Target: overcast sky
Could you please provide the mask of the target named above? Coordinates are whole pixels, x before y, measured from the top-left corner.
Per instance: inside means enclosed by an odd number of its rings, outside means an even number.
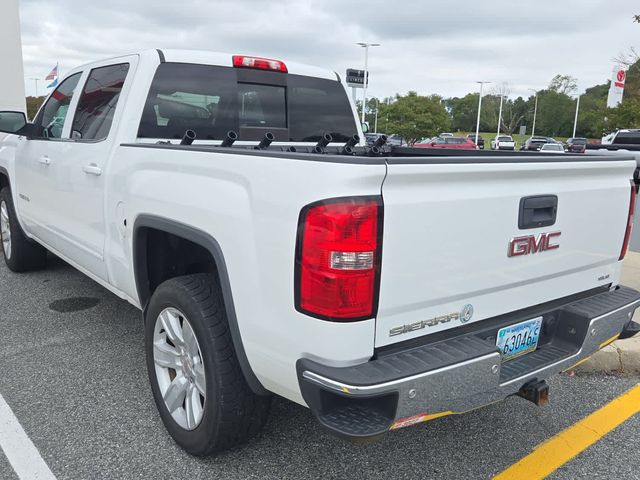
[[[364,52],[355,42],[376,42],[382,44],[370,51],[370,93],[380,97],[415,90],[422,94],[437,93],[444,96],[460,96],[477,89],[476,80],[508,83],[513,96],[526,95],[529,88],[542,89],[557,72],[577,77],[580,90],[610,78],[614,57],[632,46],[640,47],[640,25],[632,22],[633,14],[640,14],[640,3],[636,0],[540,0],[536,1],[474,0],[452,1],[376,0],[361,1],[331,0],[179,0],[110,0],[103,2],[80,0],[20,0],[23,49],[27,94],[34,94],[33,77],[43,78],[58,61],[62,73],[82,63],[136,50],[159,47],[215,50],[224,52],[251,54],[312,64],[330,68],[343,75],[346,68],[363,68]],[[41,80],[40,95],[45,91]]]

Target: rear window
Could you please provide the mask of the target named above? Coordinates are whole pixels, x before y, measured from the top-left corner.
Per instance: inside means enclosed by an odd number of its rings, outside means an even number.
[[[616,135],[613,143],[618,144],[640,144],[640,131],[637,132],[621,132]]]
[[[543,147],[544,150],[563,151],[563,147],[561,145],[557,144],[545,144]]]
[[[500,136],[502,137],[498,137],[498,141],[506,142],[510,142],[513,141],[511,137],[505,136]]]
[[[575,145],[586,145],[587,143],[587,139],[585,138],[572,138],[574,139],[570,139],[570,142]]]
[[[151,86],[139,127],[138,138],[182,138],[186,129],[195,130],[198,139],[223,140],[230,129],[239,134],[239,140],[261,140],[266,131],[271,131],[278,141],[305,142],[317,142],[324,133],[330,133],[336,142],[343,142],[358,132],[348,98],[342,85],[336,81],[290,74],[254,71],[250,72],[251,81],[247,81],[246,69],[241,77],[236,68],[174,63],[163,63],[158,68]]]

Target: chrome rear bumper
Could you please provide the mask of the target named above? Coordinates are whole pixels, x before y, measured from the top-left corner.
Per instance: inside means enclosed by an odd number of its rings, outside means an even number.
[[[513,360],[502,362],[493,338],[485,332],[466,334],[381,357],[363,364],[345,368],[327,367],[306,359],[298,361],[298,372],[301,389],[306,402],[324,426],[336,434],[353,439],[364,439],[376,437],[388,430],[404,424],[454,413],[462,413],[503,399],[519,392],[522,387],[530,382],[543,380],[577,365],[614,340],[630,326],[633,313],[640,304],[640,292],[624,287],[594,295],[544,313],[545,320],[553,331],[548,333],[548,338],[536,351]]]

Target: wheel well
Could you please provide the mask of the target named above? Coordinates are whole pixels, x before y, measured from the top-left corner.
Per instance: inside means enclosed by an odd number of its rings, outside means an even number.
[[[8,187],[10,186],[8,176],[1,171],[0,172],[0,190],[3,188]]]
[[[260,382],[249,364],[240,333],[234,307],[234,303],[225,260],[220,246],[214,238],[200,230],[159,217],[147,215],[142,215],[136,219],[133,230],[133,255],[136,283],[140,304],[145,311],[153,291],[164,281],[174,277],[196,273],[214,273],[220,282],[228,322],[235,350],[241,367],[248,384],[255,393],[261,395],[270,395]]]
[[[169,279],[180,276],[197,273],[209,273],[218,274],[216,263],[211,253],[204,247],[192,241],[171,233],[150,227],[140,227],[136,232],[135,248],[136,274],[141,306],[145,307],[154,291],[160,284]]]

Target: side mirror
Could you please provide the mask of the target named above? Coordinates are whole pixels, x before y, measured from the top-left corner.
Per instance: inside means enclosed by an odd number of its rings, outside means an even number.
[[[433,147],[436,146],[436,142],[431,142],[431,144],[429,144]]]
[[[25,115],[23,112],[9,111],[0,111],[0,132],[4,133],[15,134],[19,134],[23,128],[27,125],[27,120]]]
[[[369,131],[369,126],[367,122],[362,122],[361,125],[363,133],[368,133]]]

